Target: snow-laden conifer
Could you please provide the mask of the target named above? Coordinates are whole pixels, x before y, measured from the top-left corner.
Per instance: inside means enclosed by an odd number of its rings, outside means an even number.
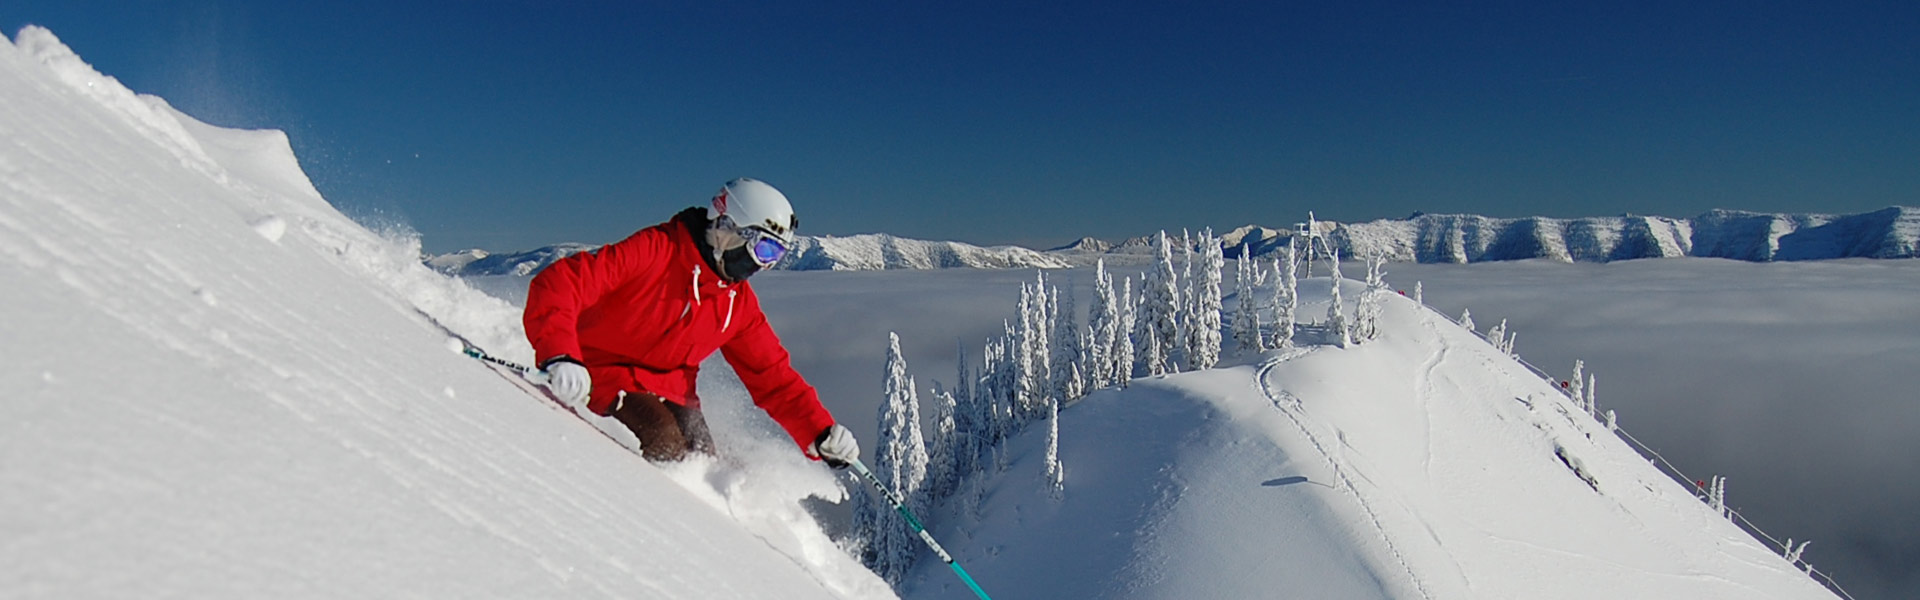
[[[1045,385],[1040,375],[1042,368],[1036,347],[1042,343],[1038,322],[1043,311],[1031,285],[1022,284],[1014,329],[1007,338],[1011,347],[1014,376],[1011,389],[1011,410],[1017,422],[1030,414],[1028,406],[1043,393]]]
[[[1116,328],[1115,348],[1112,364],[1114,382],[1125,388],[1133,376],[1135,359],[1135,337],[1132,333],[1137,319],[1137,305],[1134,303],[1132,277],[1127,277],[1124,282],[1118,305],[1118,321]]]
[[[1256,292],[1264,282],[1261,276],[1263,272],[1258,263],[1251,255],[1251,248],[1243,243],[1239,259],[1235,262],[1236,270],[1235,292],[1236,303],[1231,322],[1231,329],[1236,349],[1242,352],[1267,350],[1264,338],[1261,334]]]
[[[1061,462],[1059,454],[1059,411],[1060,403],[1056,400],[1048,402],[1048,412],[1046,416],[1048,427],[1047,445],[1045,458],[1047,489],[1050,498],[1056,501],[1063,499],[1064,495],[1064,467]]]
[[[1083,331],[1078,322],[1071,280],[1065,288],[1056,285],[1049,296],[1050,309],[1049,320],[1051,358],[1049,362],[1052,396],[1064,402],[1078,398],[1080,389],[1084,389],[1084,383],[1080,379],[1083,372],[1077,367],[1081,359]]]
[[[970,370],[964,341],[955,340],[958,352],[957,383],[951,394],[953,406],[951,413],[952,435],[947,444],[952,463],[949,467],[956,481],[963,480],[975,471],[980,450],[978,441],[982,438],[981,425],[983,421],[980,398],[974,395],[973,375]]]
[[[1090,305],[1088,317],[1090,334],[1090,341],[1087,348],[1087,373],[1091,388],[1095,389],[1108,387],[1118,383],[1114,360],[1118,338],[1124,334],[1119,327],[1118,304],[1111,275],[1104,267],[1104,258],[1096,262],[1094,289],[1094,297]]]
[[[1195,274],[1195,247],[1190,230],[1183,229],[1180,248],[1181,260],[1181,270],[1176,280],[1178,292],[1176,297],[1174,326],[1175,335],[1168,340],[1167,352],[1171,366],[1169,371],[1178,371],[1180,365],[1189,363],[1194,342],[1193,337],[1196,313],[1194,288]]]
[[[1341,281],[1338,251],[1329,252],[1329,266],[1331,286],[1330,291],[1330,301],[1327,313],[1327,327],[1335,342],[1338,347],[1346,347],[1352,344],[1349,329],[1350,324],[1346,318],[1341,290]]]
[[[1576,360],[1572,377],[1569,381],[1568,393],[1578,407],[1584,411],[1588,410],[1585,388],[1584,360]]]
[[[1725,500],[1726,490],[1726,478],[1722,476],[1713,476],[1707,492],[1706,500],[1709,506],[1726,518],[1732,519],[1732,511],[1727,505]]]
[[[1385,260],[1383,256],[1375,255],[1367,258],[1366,288],[1357,303],[1354,327],[1354,337],[1356,341],[1367,341],[1376,338],[1379,332],[1379,320],[1384,310],[1384,305],[1389,291],[1384,280],[1385,270]]]
[[[964,341],[956,337],[957,359],[957,368],[955,388],[953,392],[955,398],[965,401],[973,396],[973,376],[971,372]]]
[[[958,403],[953,394],[934,381],[931,385],[932,407],[933,412],[929,430],[925,432],[929,458],[924,488],[925,504],[930,507],[936,506],[954,494],[963,472],[959,471],[960,435],[956,428]]]
[[[1468,330],[1477,332],[1477,327],[1472,317],[1470,309],[1464,309],[1457,322],[1462,327]]]
[[[1600,412],[1597,406],[1596,385],[1597,383],[1595,375],[1589,373],[1584,391],[1584,404],[1590,416],[1596,419],[1600,418]]]
[[[1200,234],[1197,263],[1193,267],[1188,296],[1192,299],[1190,304],[1187,363],[1194,370],[1209,369],[1218,363],[1221,351],[1222,301],[1222,271],[1225,267],[1223,251],[1218,239],[1213,236],[1211,228],[1207,228]]]
[[[1156,239],[1157,259],[1155,269],[1149,272],[1144,286],[1141,313],[1143,336],[1142,371],[1148,376],[1165,374],[1174,371],[1169,350],[1178,341],[1181,300],[1178,275],[1175,270],[1170,244],[1165,232],[1161,231]]]
[[[1277,279],[1274,291],[1275,329],[1273,346],[1279,348],[1292,347],[1292,338],[1297,320],[1298,292],[1298,254],[1293,242],[1289,239],[1289,243],[1275,263],[1275,268]]]
[[[883,484],[918,512],[925,514],[926,503],[923,491],[929,460],[920,425],[919,407],[912,377],[908,375],[906,360],[901,352],[898,335],[891,332],[884,381],[885,401],[879,409],[880,435],[873,471]],[[876,574],[896,585],[903,581],[917,553],[917,540],[910,538],[905,523],[893,523],[884,511],[872,536],[872,567]]]

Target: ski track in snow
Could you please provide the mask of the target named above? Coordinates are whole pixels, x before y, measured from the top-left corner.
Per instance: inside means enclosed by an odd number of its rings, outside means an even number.
[[[1433,598],[1422,578],[1414,570],[1404,554],[1389,535],[1377,511],[1349,475],[1350,469],[1334,454],[1330,452],[1308,424],[1302,401],[1288,392],[1273,390],[1269,378],[1271,371],[1282,363],[1305,356],[1323,348],[1317,346],[1309,349],[1295,348],[1264,362],[1255,373],[1255,386],[1279,412],[1283,414],[1306,438],[1333,470],[1342,490],[1350,495],[1365,514],[1370,525],[1398,566],[1421,597],[1429,600]]]

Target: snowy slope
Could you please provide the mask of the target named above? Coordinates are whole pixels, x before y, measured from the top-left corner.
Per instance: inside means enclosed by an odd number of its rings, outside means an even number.
[[[443,325],[509,358],[526,359],[515,308],[420,266],[417,245],[382,238],[348,221],[314,192],[280,133],[207,127],[94,71],[45,30],[29,27],[0,48],[0,279],[0,340],[0,595],[11,598],[256,597],[885,598],[893,594],[831,544],[796,502],[806,495],[837,497],[842,491],[824,468],[803,461],[788,443],[720,435],[753,465],[693,465],[667,473],[652,467],[557,406],[532,397],[478,363],[447,351]]]
[[[1061,413],[1061,453],[1066,472],[1066,498],[1055,503],[1042,491],[1043,432],[1030,432],[1013,445],[1011,467],[994,482],[978,510],[949,514],[937,529],[977,579],[1035,597],[1170,598],[1832,598],[1830,593],[1659,472],[1552,386],[1481,339],[1403,297],[1389,298],[1380,340],[1345,349],[1317,345],[1248,358],[1245,365],[1137,381],[1129,389],[1097,392]],[[924,561],[906,598],[965,598],[939,563]],[[1303,309],[1307,315],[1324,311],[1325,293]]]

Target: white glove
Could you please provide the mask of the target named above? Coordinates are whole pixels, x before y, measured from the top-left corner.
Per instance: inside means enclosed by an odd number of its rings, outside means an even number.
[[[548,376],[547,387],[558,399],[572,406],[581,406],[587,399],[591,389],[591,379],[587,369],[579,363],[571,360],[563,359],[550,362],[545,369]]]
[[[830,466],[837,469],[846,467],[859,456],[859,445],[850,430],[836,423],[822,433],[809,450],[809,456],[823,460]]]

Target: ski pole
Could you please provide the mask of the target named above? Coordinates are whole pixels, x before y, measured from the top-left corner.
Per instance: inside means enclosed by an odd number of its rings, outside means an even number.
[[[462,342],[461,352],[472,358],[502,366],[520,373],[523,377],[536,384],[544,385],[549,377],[545,371],[491,356],[481,349],[472,345]]]
[[[897,512],[904,517],[923,542],[944,562],[948,565],[967,586],[982,600],[991,600],[988,596],[961,565],[957,563],[953,557],[938,544],[917,518],[905,505],[901,499],[890,490],[856,457],[849,461],[854,470],[882,494]]]

